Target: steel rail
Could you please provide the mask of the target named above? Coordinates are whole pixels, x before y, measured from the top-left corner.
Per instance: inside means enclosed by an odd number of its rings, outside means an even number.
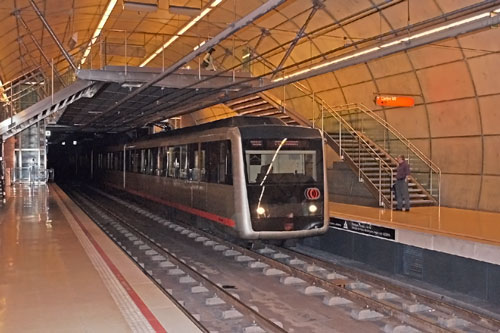
[[[335,295],[348,299],[361,306],[369,308],[419,329],[431,332],[453,332],[455,331],[440,326],[427,319],[416,316],[399,309],[387,303],[379,301],[347,289],[342,286],[345,282],[344,280],[328,281],[309,273],[287,265],[281,262],[251,250],[247,249],[208,233],[181,222],[180,224],[184,225],[186,229],[196,230],[195,232],[226,246],[231,249],[235,249],[244,255],[249,256],[272,267],[280,270],[291,276],[299,278],[310,284],[321,288]]]
[[[264,329],[270,332],[285,333],[286,331],[282,328],[278,326],[273,322],[251,308],[235,297],[230,293],[219,286],[185,263],[163,246],[133,225],[129,223],[108,208],[103,206],[104,205],[86,196],[88,200],[112,217],[116,221],[125,226],[134,233],[159,251],[166,255],[176,265],[189,272],[190,276],[203,283],[205,287],[212,289],[218,296],[251,319]]]
[[[311,263],[319,267],[332,270],[348,276],[359,281],[365,281],[389,291],[399,294],[411,299],[414,299],[419,302],[446,308],[477,325],[487,329],[491,329],[491,327],[486,327],[482,324],[485,322],[495,327],[500,327],[500,320],[490,316],[486,316],[454,304],[448,303],[434,297],[422,294],[415,290],[399,286],[386,280],[361,271],[354,268],[350,268],[342,265],[316,258],[310,255],[287,248],[266,244],[266,246],[277,250]]]
[[[434,332],[461,332],[451,328],[446,328],[439,326],[427,318],[400,310],[389,303],[376,300],[358,293],[342,288],[346,281],[341,279],[333,280],[327,280],[283,263],[277,260],[227,241],[183,222],[176,221],[176,224],[184,225],[184,229],[189,229],[231,249],[235,249],[243,254],[281,270],[290,275],[295,276],[313,285],[319,286],[328,291],[341,296],[378,311],[382,306],[383,313],[415,327]],[[472,324],[488,330],[500,326],[500,320],[464,308],[457,305],[448,303],[430,296],[419,293],[413,289],[405,288],[368,274],[351,269],[341,265],[314,258],[288,249],[279,248],[277,251],[288,253],[292,257],[302,258],[314,265],[338,272],[356,280],[369,283],[384,290],[392,291],[401,295],[406,299],[419,301],[425,305],[438,306],[436,310],[446,313],[457,314],[461,317],[466,319]],[[127,201],[101,191],[100,195],[104,195],[122,205]],[[267,247],[276,249],[278,247],[266,244]]]
[[[145,268],[137,264],[138,263],[134,260],[137,266],[145,275],[149,276],[150,280],[161,290],[163,294],[173,302],[181,312],[187,316],[197,327],[205,333],[211,332],[199,322],[188,310],[173,297],[170,293],[166,291],[164,287],[160,284],[149,274]],[[90,203],[95,205],[95,200],[91,199],[85,194],[80,192],[76,193],[71,192],[66,194],[74,199],[76,197],[80,197],[80,200],[74,200],[77,206],[88,215],[90,219],[94,221],[99,228],[108,235],[110,234],[104,229],[102,224],[96,222],[92,217],[93,214],[88,211],[92,209],[89,204]],[[120,247],[120,249],[126,254],[124,255],[130,256],[124,249]],[[56,187],[56,192],[59,191]],[[100,215],[97,211],[96,214]],[[87,203],[84,201],[87,200]]]

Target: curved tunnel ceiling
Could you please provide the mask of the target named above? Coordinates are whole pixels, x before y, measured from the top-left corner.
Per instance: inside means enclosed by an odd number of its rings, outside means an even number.
[[[331,105],[362,103],[376,111],[411,140],[440,166],[443,172],[443,204],[475,209],[499,210],[500,188],[500,73],[500,29],[494,27],[406,51],[309,79],[301,82],[318,97]],[[330,0],[317,2],[298,0],[289,0],[278,8],[237,33],[216,47],[215,58],[219,65],[227,68],[240,63],[246,47],[250,47],[261,55],[272,49],[264,58],[271,67],[279,64],[291,41],[306,21],[315,3],[321,5],[305,29],[305,33],[284,63],[285,67],[365,39],[386,33],[472,5],[496,1],[448,0],[391,1],[375,0]],[[104,60],[101,43],[96,43],[84,67],[98,68],[103,65],[138,65],[189,21],[193,17],[171,14],[168,10],[169,0],[158,0],[158,11],[151,13],[124,10],[119,0],[102,32],[102,40],[119,45],[126,39],[128,44],[138,46],[146,56],[129,57],[108,54]],[[50,69],[13,12],[17,9],[49,59],[53,58],[60,72],[67,71],[68,65],[31,7],[28,0],[6,0],[0,6],[0,16],[3,34],[1,38],[3,47],[0,51],[0,78],[4,83],[41,64],[49,77]],[[108,0],[48,0],[36,1],[59,38],[78,63],[107,5]],[[167,66],[193,50],[196,45],[215,35],[237,19],[245,15],[265,2],[256,0],[224,0],[205,17],[147,65],[153,67]],[[307,116],[311,117],[311,99],[300,94],[291,86],[271,91],[279,98],[286,101],[287,105]],[[415,96],[416,107],[405,109],[380,108],[373,103],[374,96],[380,93]],[[184,6],[199,6],[200,1],[169,1]],[[269,68],[262,64],[251,67],[254,74],[262,73]],[[69,49],[70,39],[75,33],[79,36],[73,49]],[[199,65],[197,60],[187,64],[195,69]],[[201,1],[203,7],[210,5],[213,1]]]

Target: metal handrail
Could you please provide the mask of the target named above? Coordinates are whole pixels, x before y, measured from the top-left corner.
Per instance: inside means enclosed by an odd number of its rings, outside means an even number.
[[[369,116],[389,131],[399,140],[412,148],[411,151],[415,153],[425,164],[435,172],[441,174],[441,169],[421,151],[408,139],[402,135],[399,131],[368,107],[361,103],[351,103],[349,104],[341,105],[334,107],[337,109],[345,109],[347,106],[350,110],[352,106],[352,108],[361,110],[361,111]]]
[[[336,110],[358,110],[370,117],[380,125],[382,126],[398,139],[402,143],[418,158],[429,168],[431,173],[430,178],[430,195],[433,196],[432,189],[433,191],[432,178],[432,173],[436,174],[438,178],[437,191],[437,202],[440,207],[441,200],[441,169],[413,144],[410,140],[405,137],[400,132],[381,117],[364,105],[360,103],[349,103],[351,104],[340,105],[335,107]]]
[[[291,84],[304,93],[308,97],[317,103],[327,107],[332,113],[339,114],[334,110],[339,110],[342,106],[346,111],[346,105],[348,110],[355,108],[367,114],[381,125],[392,133],[421,160],[431,169],[431,175],[433,171],[438,177],[438,184],[437,188],[438,194],[437,202],[440,207],[441,191],[441,170],[424,154],[398,131],[379,116],[374,114],[372,110],[361,104],[356,104],[354,103],[333,107],[319,97],[317,96],[312,97],[313,93],[309,89],[299,82]],[[432,192],[432,176],[430,177],[431,187]],[[358,106],[362,105],[366,110]],[[374,117],[369,113],[373,113]],[[367,109],[371,112],[366,112]],[[342,116],[338,115],[339,117],[344,118]]]
[[[335,119],[339,122],[339,129],[343,125],[347,128],[350,135],[358,139],[358,144],[362,141],[364,145],[365,149],[371,151],[371,153],[375,155],[379,162],[379,182],[378,186],[372,183],[378,190],[379,194],[379,204],[382,205],[382,197],[384,196],[382,192],[381,175],[382,170],[390,174],[391,182],[394,178],[394,171],[392,167],[388,164],[378,152],[372,148],[368,142],[342,117],[336,113],[327,108],[328,113]],[[363,176],[371,182],[368,177],[364,172],[361,167],[360,158],[357,164],[358,172],[358,178],[361,179],[360,175],[363,174]],[[340,129],[339,140],[340,140],[339,147],[339,151],[341,158],[344,154],[350,156],[349,154],[342,150],[342,143],[341,145],[342,138]],[[330,134],[321,129],[324,135],[328,136],[331,140],[336,141]],[[391,208],[393,203],[392,193],[390,192],[390,202]],[[324,120],[324,112],[322,112],[322,117]],[[358,155],[360,152],[360,147],[358,147]]]

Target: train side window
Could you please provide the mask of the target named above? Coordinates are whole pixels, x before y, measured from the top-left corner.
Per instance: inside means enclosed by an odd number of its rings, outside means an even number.
[[[200,180],[199,156],[199,144],[197,143],[193,143],[186,146],[188,147],[187,152],[187,161],[188,179],[196,181]]]
[[[132,171],[131,154],[130,150],[126,150],[125,155],[126,153],[126,171],[130,172]]]
[[[202,153],[204,153],[204,171],[201,172],[203,181],[222,184],[232,184],[232,171],[231,148],[230,141],[226,141],[208,142],[202,143],[201,148]]]
[[[124,159],[124,152],[122,151],[120,151],[118,155],[118,170],[121,171],[122,171],[124,167],[123,163]]]
[[[187,145],[183,145],[179,147],[180,149],[180,167],[179,178],[184,179],[188,179],[189,175],[188,174],[189,167],[187,149]]]
[[[151,149],[151,174],[155,175],[159,175],[160,171],[159,170],[159,148],[157,147],[155,147]]]
[[[137,173],[140,172],[140,151],[138,150],[133,150],[132,153],[133,154],[132,161],[132,171]]]
[[[145,174],[148,167],[147,166],[147,152],[145,149],[141,149],[140,152],[140,167],[139,171],[141,174]]]
[[[171,177],[175,178],[179,178],[180,172],[180,147],[169,147],[168,154],[168,176]]]
[[[145,150],[145,156],[146,164],[145,173],[149,175],[155,174],[154,173],[154,168],[155,170],[154,164],[153,153],[153,148],[150,148]]]
[[[231,185],[233,184],[232,169],[232,163],[231,144],[232,143],[228,140],[221,142],[220,149],[220,165],[219,171],[220,169],[219,182],[222,183]]]
[[[159,152],[159,175],[162,176],[167,176],[168,174],[168,148],[166,147],[160,147]]]

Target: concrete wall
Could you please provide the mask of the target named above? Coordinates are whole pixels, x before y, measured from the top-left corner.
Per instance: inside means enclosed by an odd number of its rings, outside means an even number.
[[[442,169],[442,204],[446,206],[493,211],[500,211],[500,68],[500,28],[492,28],[446,40],[330,73],[301,82],[330,105],[337,105],[354,102],[364,104],[373,109],[410,139]],[[407,2],[403,2],[379,14],[370,16],[331,32],[326,36],[317,37],[298,46],[287,61],[288,65],[343,45],[345,36],[349,42],[407,25]],[[260,54],[282,42],[291,39],[307,17],[307,12],[287,22],[298,11],[302,1],[293,1],[277,14],[271,15],[258,24],[270,27],[272,33],[259,48]],[[374,5],[374,1],[362,0],[327,0],[325,10],[318,11],[307,31],[322,26]],[[411,3],[411,24],[472,4],[477,1],[423,0]],[[313,107],[309,97],[305,97],[292,87],[273,89],[274,95],[286,100],[286,104],[309,118],[314,118],[318,113],[317,107]],[[398,95],[415,95],[416,106],[411,108],[385,109],[374,105],[374,96],[380,93],[388,93]],[[283,57],[283,52],[268,58],[276,64]],[[240,36],[254,36],[248,29]],[[291,32],[272,32],[287,27]]]

